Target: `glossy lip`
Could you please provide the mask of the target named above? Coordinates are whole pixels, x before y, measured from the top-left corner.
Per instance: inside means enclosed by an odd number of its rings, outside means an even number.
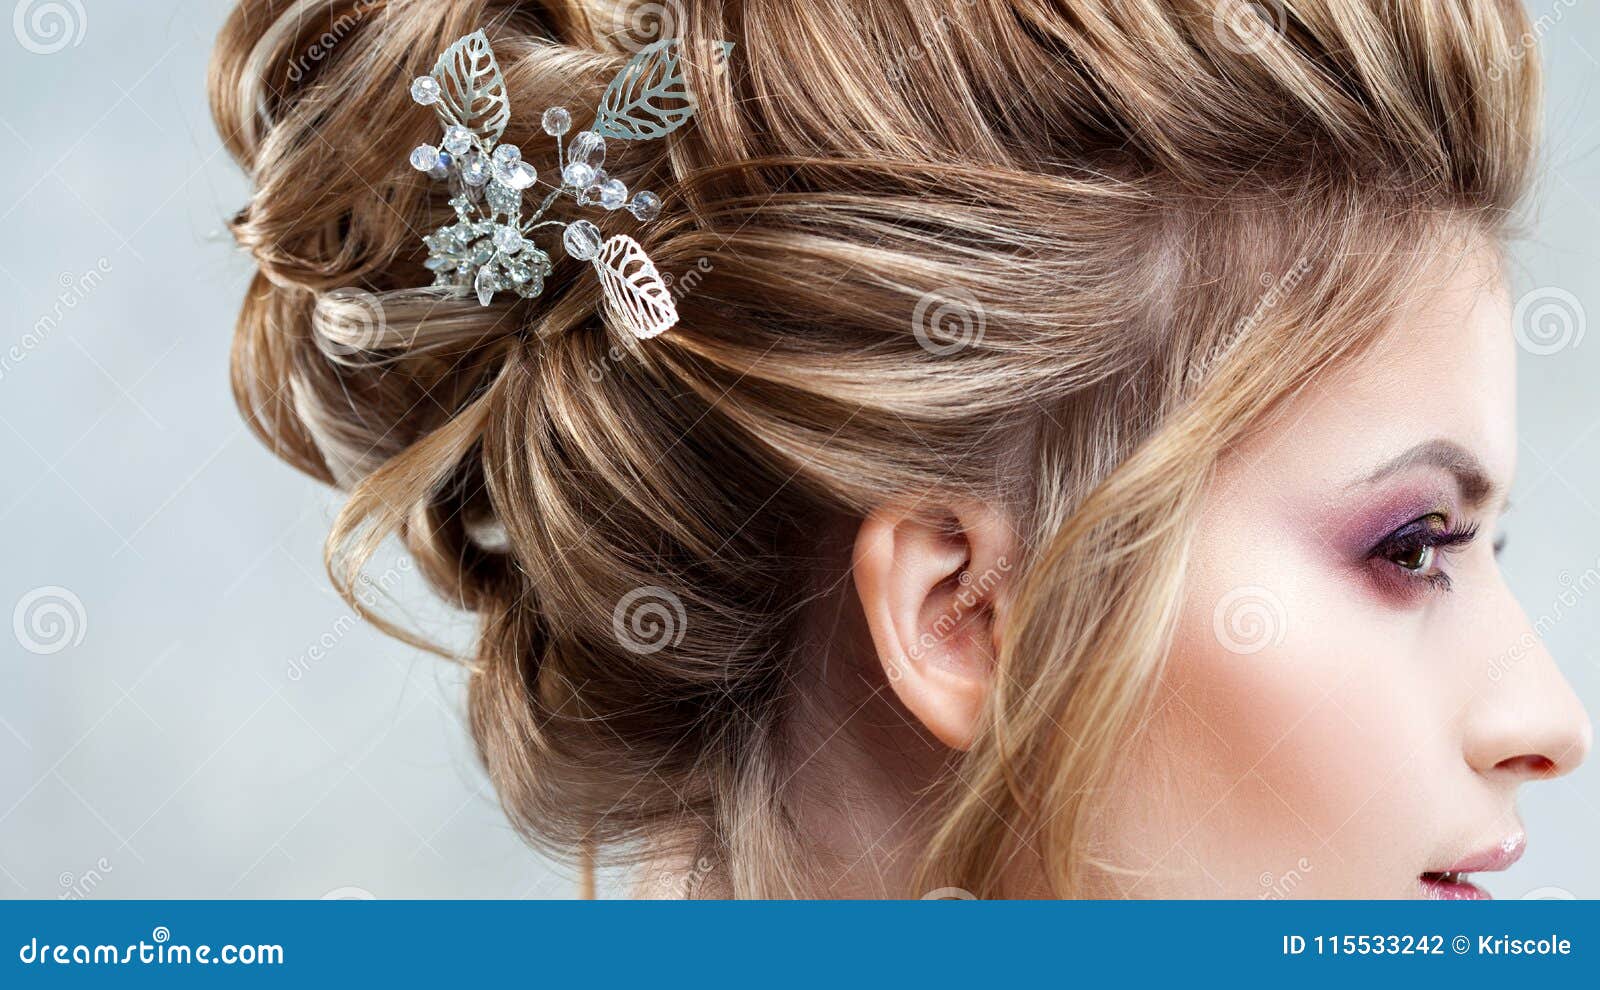
[[[1492,899],[1490,894],[1467,879],[1465,874],[1498,871],[1509,868],[1522,856],[1526,846],[1526,834],[1519,831],[1500,841],[1497,845],[1470,856],[1443,870],[1425,872],[1418,877],[1426,898],[1444,900],[1481,900]]]
[[[1464,880],[1451,880],[1424,876],[1418,879],[1427,899],[1438,900],[1487,900],[1492,898],[1489,893],[1476,885]]]

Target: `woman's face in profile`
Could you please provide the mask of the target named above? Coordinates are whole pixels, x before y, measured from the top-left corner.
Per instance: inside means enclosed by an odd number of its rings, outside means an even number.
[[[1206,500],[1172,655],[1151,722],[1135,744],[1133,773],[1121,776],[1099,847],[1119,867],[1106,894],[1140,897],[1478,897],[1482,889],[1456,874],[1505,869],[1520,854],[1524,838],[1515,803],[1520,784],[1568,772],[1584,758],[1592,736],[1587,717],[1501,577],[1495,543],[1516,461],[1514,342],[1497,260],[1484,249],[1461,260],[1449,259],[1379,344],[1336,374],[1318,377],[1224,463]]]

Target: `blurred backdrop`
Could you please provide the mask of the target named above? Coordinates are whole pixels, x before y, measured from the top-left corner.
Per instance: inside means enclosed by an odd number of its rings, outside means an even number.
[[[506,825],[468,743],[458,671],[356,622],[323,575],[320,550],[338,501],[276,460],[249,434],[233,407],[226,372],[231,327],[252,268],[223,228],[248,191],[209,123],[203,82],[210,45],[230,6],[225,0],[0,0],[11,9],[12,36],[0,35],[0,101],[3,329],[0,333],[0,613],[13,621],[0,636],[0,895],[11,897],[564,897],[576,894],[576,877],[527,850]],[[1592,102],[1600,72],[1600,9],[1571,0],[1535,0],[1530,6],[1548,72],[1546,169],[1528,239],[1516,246],[1513,279],[1521,351],[1521,460],[1504,566],[1524,605],[1594,716],[1600,704],[1600,329],[1586,335],[1586,311],[1600,311],[1600,113]],[[1486,882],[1496,896],[1600,896],[1600,758],[1567,779],[1529,789],[1522,806],[1532,839],[1521,865]],[[466,643],[467,625],[423,594],[405,560],[376,561],[373,575],[396,581],[412,622],[447,642]]]

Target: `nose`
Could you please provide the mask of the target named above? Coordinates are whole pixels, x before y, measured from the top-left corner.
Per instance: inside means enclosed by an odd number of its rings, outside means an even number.
[[[1561,776],[1575,769],[1586,757],[1592,742],[1592,728],[1585,710],[1520,606],[1504,588],[1502,619],[1491,641],[1502,645],[1491,658],[1471,708],[1465,743],[1465,756],[1471,768],[1484,775],[1516,782]],[[1513,632],[1508,643],[1505,630]]]

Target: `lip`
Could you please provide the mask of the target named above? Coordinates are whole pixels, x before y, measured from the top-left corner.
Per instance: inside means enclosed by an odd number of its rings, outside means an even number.
[[[1426,898],[1442,900],[1491,900],[1491,895],[1468,879],[1468,874],[1506,870],[1520,858],[1526,848],[1526,834],[1520,831],[1503,839],[1495,845],[1463,859],[1445,869],[1425,871],[1418,878]]]

